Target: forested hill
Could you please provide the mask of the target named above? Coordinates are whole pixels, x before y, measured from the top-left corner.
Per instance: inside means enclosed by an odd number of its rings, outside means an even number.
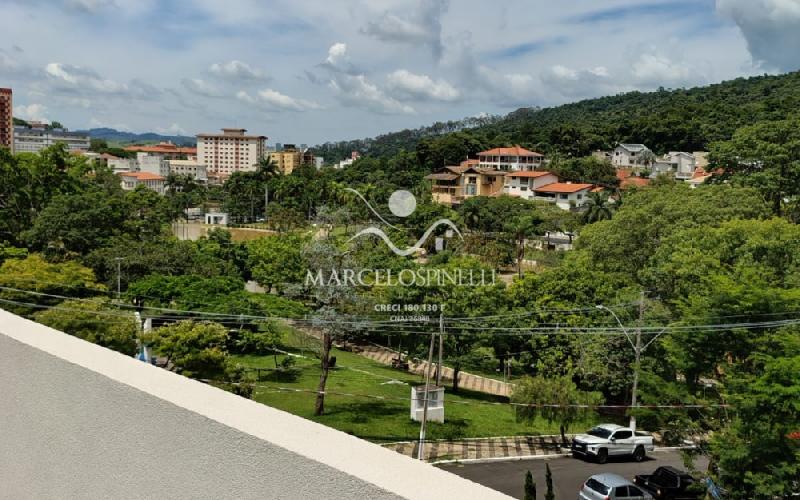
[[[474,136],[479,142],[494,145],[518,144],[547,153],[559,153],[576,156],[584,156],[597,149],[608,149],[620,142],[645,143],[657,153],[673,150],[692,151],[704,150],[714,141],[729,139],[737,128],[759,122],[782,119],[800,111],[800,71],[783,75],[743,78],[703,87],[649,92],[634,92],[599,98],[548,108],[522,108],[502,118],[462,129],[464,133]],[[437,134],[432,127],[384,135],[369,140],[349,141],[324,145],[317,150],[331,159],[347,156],[351,150],[359,150],[371,156],[392,156],[402,149],[413,152],[419,143],[454,131],[443,129]]]

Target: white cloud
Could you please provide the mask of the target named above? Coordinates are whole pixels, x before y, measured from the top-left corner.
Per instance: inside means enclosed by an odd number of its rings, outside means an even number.
[[[201,79],[195,78],[185,78],[181,80],[181,82],[185,89],[195,94],[205,97],[221,97],[222,93],[213,85]]]
[[[132,132],[132,129],[128,125],[123,123],[119,123],[111,124],[97,118],[92,117],[89,122],[90,128],[111,128],[119,131],[128,132]]]
[[[634,62],[631,68],[631,73],[634,81],[645,86],[661,86],[668,87],[685,85],[691,81],[693,76],[693,72],[685,62],[674,61],[663,55],[651,53],[644,53]]]
[[[156,127],[156,132],[163,135],[188,135],[185,129],[176,123],[172,123],[171,125],[165,128],[161,127]]]
[[[16,105],[14,108],[14,115],[18,117],[26,120],[47,122],[51,121],[46,117],[47,107],[38,103],[33,103],[28,105]]]
[[[264,89],[256,93],[254,97],[243,91],[237,92],[237,98],[244,102],[252,104],[260,104],[270,109],[277,110],[297,111],[299,112],[321,108],[316,102],[301,99],[293,98],[272,89]]]
[[[770,68],[775,68],[785,71],[800,69],[800,3],[796,0],[716,0],[717,12],[733,20],[738,26],[747,42],[749,51],[754,61]]]
[[[96,13],[106,8],[115,6],[114,0],[65,0],[64,4],[67,8],[79,11],[83,11],[89,13]]]
[[[406,105],[387,95],[375,85],[369,82],[364,75],[353,75],[339,74],[329,81],[329,86],[343,104],[354,107],[359,107],[380,113],[393,114],[412,114],[416,111],[410,106]]]
[[[82,96],[91,96],[97,94],[130,98],[144,100],[151,100],[159,97],[163,92],[153,86],[138,79],[132,80],[128,83],[123,83],[102,77],[90,68],[61,63],[48,63],[44,69],[45,81],[48,87],[46,91],[51,92]]]
[[[441,58],[443,50],[441,18],[448,8],[449,4],[448,0],[420,0],[419,7],[408,15],[402,15],[386,12],[377,20],[368,22],[362,30],[363,33],[383,41],[428,46],[437,60]]]
[[[347,55],[347,44],[339,42],[334,44],[329,48],[328,52],[328,56],[326,62],[332,66],[339,67],[344,60],[345,62]]]
[[[567,98],[581,98],[592,97],[606,93],[618,92],[623,84],[628,78],[627,74],[620,78],[613,78],[608,69],[603,66],[587,69],[574,69],[561,65],[555,65],[541,75],[541,81],[549,91]]]
[[[267,74],[243,62],[236,60],[232,60],[225,63],[215,63],[210,66],[209,72],[214,75],[221,78],[237,82],[256,81],[264,81],[268,80]]]
[[[434,80],[426,75],[412,73],[406,70],[397,70],[387,76],[388,89],[394,93],[406,98],[423,100],[427,99],[443,101],[454,101],[460,98],[460,91],[445,80]]]
[[[410,114],[416,112],[413,108],[388,95],[374,84],[368,81],[364,74],[356,72],[348,57],[346,43],[336,43],[329,48],[327,60],[321,65],[328,70],[331,76],[328,82],[328,86],[335,94],[341,103],[349,107],[356,107],[370,110],[374,112],[389,114]]]

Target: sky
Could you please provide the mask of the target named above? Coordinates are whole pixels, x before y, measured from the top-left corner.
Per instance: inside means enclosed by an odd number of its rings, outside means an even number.
[[[738,77],[800,70],[800,0],[314,0],[0,0],[0,87],[13,87],[16,117],[33,120],[57,120],[72,129],[111,127],[126,131],[192,135],[236,126],[269,137],[269,143],[318,143],[364,137],[482,114],[504,114],[521,107],[547,106],[626,91],[698,86]]]

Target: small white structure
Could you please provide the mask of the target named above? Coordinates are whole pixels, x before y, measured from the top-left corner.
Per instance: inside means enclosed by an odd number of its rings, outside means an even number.
[[[222,225],[227,226],[228,222],[228,214],[219,212],[210,212],[205,214],[205,225]]]
[[[411,388],[411,395],[410,416],[413,421],[421,421],[423,417],[425,397],[428,397],[427,420],[442,423],[444,422],[444,387],[436,386],[427,386],[428,390],[426,392],[426,386],[416,386]]]
[[[665,174],[674,176],[677,179],[687,180],[693,177],[696,167],[696,159],[694,155],[684,152],[671,152],[658,159],[652,166],[652,172],[651,177],[655,178],[656,176]]]

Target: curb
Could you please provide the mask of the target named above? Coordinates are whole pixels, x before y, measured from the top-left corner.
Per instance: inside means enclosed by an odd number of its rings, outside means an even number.
[[[527,460],[538,460],[552,458],[571,457],[571,452],[558,453],[539,455],[535,455],[500,457],[479,458],[471,459],[457,459],[428,462],[432,465],[455,464],[461,463],[466,464],[476,464],[500,462],[511,462]],[[652,453],[664,452],[695,448],[697,446],[674,446],[672,447],[658,447],[654,449]]]

